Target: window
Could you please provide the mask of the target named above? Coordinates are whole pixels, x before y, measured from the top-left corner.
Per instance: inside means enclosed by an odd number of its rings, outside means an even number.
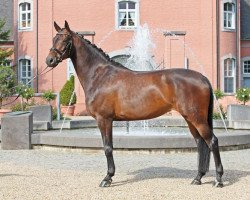
[[[32,85],[32,80],[31,82],[32,75],[32,71],[31,60],[29,59],[20,59],[19,62],[19,74],[20,82],[23,82],[21,83],[26,84],[31,87]]]
[[[234,93],[235,89],[235,59],[229,58],[228,58],[224,60],[224,92],[227,93]]]
[[[19,5],[19,29],[22,30],[31,29],[32,27],[32,4],[28,2],[21,2]]]
[[[243,64],[243,73],[246,74],[250,74],[250,60],[246,60],[248,61],[244,61]]]
[[[75,74],[75,72],[73,64],[71,60],[72,59],[68,59],[67,72],[67,80],[69,80],[71,76]]]
[[[250,87],[250,57],[245,57],[243,58],[242,59],[242,87]]]
[[[233,3],[226,2],[228,3],[224,3],[224,12],[223,10],[224,15],[223,20],[224,18],[224,28],[227,29],[235,29],[235,4]]]
[[[117,10],[116,8],[117,12],[116,16],[117,20],[117,28],[120,29],[132,29],[136,27],[139,23],[138,16],[139,11],[138,6],[138,0],[134,1],[125,1],[117,0],[117,6],[116,4]]]

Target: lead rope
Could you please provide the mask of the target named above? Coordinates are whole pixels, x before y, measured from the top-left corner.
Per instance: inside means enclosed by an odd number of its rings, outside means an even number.
[[[65,121],[66,118],[68,113],[69,107],[71,104],[73,100],[73,98],[75,94],[75,89],[72,93],[69,104],[67,108],[66,113],[64,117],[62,125],[60,129],[60,134],[61,134]]]

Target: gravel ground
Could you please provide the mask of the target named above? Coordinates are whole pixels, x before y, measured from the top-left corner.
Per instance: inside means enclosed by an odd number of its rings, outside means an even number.
[[[185,199],[225,199],[250,200],[250,150],[244,150],[225,152],[221,153],[225,171],[223,188],[215,188],[211,186],[214,179],[214,163],[211,159],[211,170],[203,179],[203,185],[199,186],[190,185],[190,183],[195,176],[197,171],[197,153],[163,154],[141,154],[121,153],[114,153],[116,168],[116,175],[113,179],[113,183],[111,187],[107,188],[99,188],[98,186],[106,172],[106,160],[103,152],[87,153],[76,153],[40,150],[20,151],[6,151],[0,150],[0,199],[16,199],[20,200],[41,199],[51,200],[64,199],[84,199],[88,200],[93,199],[163,199],[176,199],[180,200]]]

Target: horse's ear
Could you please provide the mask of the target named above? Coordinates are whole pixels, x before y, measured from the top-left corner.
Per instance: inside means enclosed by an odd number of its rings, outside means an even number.
[[[61,31],[61,29],[58,24],[54,21],[54,26],[56,31],[59,32]]]
[[[66,30],[69,32],[71,32],[68,22],[65,20],[65,25],[64,25]]]

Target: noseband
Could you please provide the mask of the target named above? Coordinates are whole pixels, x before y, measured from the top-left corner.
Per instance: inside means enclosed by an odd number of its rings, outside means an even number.
[[[53,51],[57,53],[58,55],[59,53],[59,57],[56,58],[56,60],[57,64],[61,62],[62,62],[63,58],[67,52],[68,56],[71,54],[72,46],[72,36],[68,34],[61,33],[57,33],[57,35],[65,35],[70,36],[71,39],[69,41],[66,45],[64,50],[62,52],[57,49],[53,47],[49,50],[52,51]]]

